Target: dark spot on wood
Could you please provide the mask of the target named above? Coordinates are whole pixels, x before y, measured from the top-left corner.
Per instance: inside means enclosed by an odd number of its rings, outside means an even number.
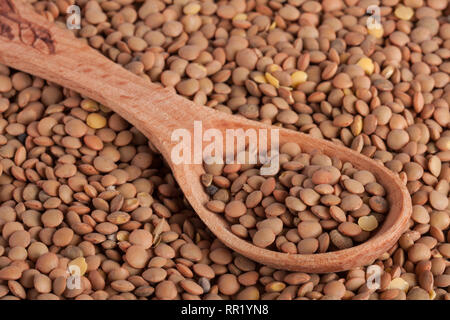
[[[0,20],[0,35],[1,35],[9,39],[9,40],[13,40],[14,36],[12,32],[12,28],[8,25],[7,24],[3,24]]]

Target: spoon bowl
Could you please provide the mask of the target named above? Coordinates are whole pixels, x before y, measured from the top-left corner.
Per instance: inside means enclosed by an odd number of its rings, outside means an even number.
[[[375,259],[392,247],[404,231],[411,214],[411,199],[407,189],[398,177],[379,163],[345,147],[301,133],[276,127],[215,111],[210,108],[197,105],[193,102],[176,94],[174,88],[163,88],[131,73],[108,59],[81,41],[76,39],[70,31],[60,28],[41,17],[28,5],[18,0],[0,0],[0,62],[14,68],[34,75],[75,91],[110,108],[132,124],[148,137],[153,146],[161,152],[171,169],[186,198],[207,227],[227,246],[237,252],[253,260],[272,267],[295,271],[319,273],[342,271],[372,263]],[[184,129],[194,136],[193,121],[201,121],[204,130],[212,128],[220,131],[225,136],[225,129],[254,129],[279,130],[279,141],[281,145],[287,142],[296,142],[305,153],[319,151],[329,156],[334,156],[345,162],[350,162],[356,168],[371,171],[387,191],[387,197],[391,207],[386,219],[376,234],[362,244],[351,248],[332,252],[316,254],[288,254],[260,248],[232,233],[228,224],[222,216],[206,209],[205,204],[209,199],[200,181],[200,176],[205,172],[202,164],[175,164],[171,158],[171,152],[178,142],[172,140],[173,130]]]
[[[302,152],[309,153],[319,151],[325,155],[337,157],[344,162],[350,162],[357,169],[370,171],[385,189],[387,199],[390,205],[390,210],[380,228],[366,242],[350,248],[326,253],[306,254],[289,254],[258,247],[232,233],[229,223],[225,220],[221,214],[214,213],[206,208],[205,204],[209,199],[200,180],[200,175],[204,173],[203,165],[179,165],[173,167],[174,175],[189,202],[198,215],[213,233],[228,247],[251,259],[271,267],[293,271],[314,273],[338,272],[370,264],[394,245],[407,226],[411,211],[411,201],[409,193],[401,180],[388,169],[372,159],[345,147],[301,133],[286,129],[279,129],[280,146],[288,142],[296,142],[301,148]],[[233,128],[256,128],[269,130],[275,128],[260,123],[236,117],[227,117],[213,127],[222,130]]]

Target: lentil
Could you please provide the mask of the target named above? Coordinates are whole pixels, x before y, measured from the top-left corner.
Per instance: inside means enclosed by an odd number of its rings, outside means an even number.
[[[320,251],[326,251],[347,248],[370,237],[370,232],[376,230],[383,216],[373,214],[386,213],[388,204],[382,196],[386,193],[380,184],[376,184],[375,177],[369,172],[356,170],[348,163],[338,164],[342,171],[331,164],[340,161],[321,154],[316,154],[309,159],[295,143],[280,148],[283,152],[280,157],[286,159],[282,170],[273,177],[267,178],[255,175],[248,178],[248,172],[255,170],[254,166],[247,168],[247,164],[236,165],[236,169],[230,170],[231,164],[222,167],[212,176],[210,185],[219,188],[228,187],[231,198],[225,201],[213,200],[208,201],[205,206],[218,213],[224,213],[228,221],[237,221],[230,228],[235,235],[250,241],[258,247],[289,253],[311,254]],[[353,215],[364,205],[371,209],[359,219],[357,223],[353,223]],[[331,193],[337,188],[344,191],[340,197]],[[257,177],[260,182],[254,186],[248,181]],[[229,181],[235,179],[231,184],[222,185],[218,182],[224,180]],[[250,224],[245,221],[249,219],[240,219],[250,215],[254,222]],[[279,199],[275,192],[283,192],[287,195]],[[205,164],[205,170],[211,173],[211,167]],[[330,192],[325,192],[323,186],[330,186]],[[295,177],[303,177],[296,183]],[[326,239],[331,239],[331,247]]]

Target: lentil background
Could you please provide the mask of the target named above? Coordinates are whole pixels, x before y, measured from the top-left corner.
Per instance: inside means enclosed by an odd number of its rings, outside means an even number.
[[[372,290],[366,287],[367,268],[320,275],[288,272],[259,265],[225,248],[204,226],[183,198],[169,170],[140,133],[105,107],[35,77],[0,66],[0,166],[2,174],[0,178],[0,299],[371,299],[450,299],[449,162],[450,157],[449,108],[450,39],[449,6],[447,0],[426,0],[222,1],[58,1],[32,1],[37,12],[65,28],[66,10],[71,3],[82,7],[82,28],[74,34],[132,72],[165,86],[174,86],[178,93],[217,110],[297,130],[345,145],[383,163],[407,184],[414,206],[409,228],[396,245],[374,262],[383,269],[380,289]],[[67,265],[77,265],[83,273],[81,289],[66,289]],[[382,28],[368,28],[366,9],[370,5],[380,6]]]

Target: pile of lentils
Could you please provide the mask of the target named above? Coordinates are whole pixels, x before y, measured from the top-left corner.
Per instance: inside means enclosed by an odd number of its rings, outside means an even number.
[[[239,237],[250,240],[255,246],[293,254],[312,254],[349,248],[368,239],[373,231],[382,223],[389,208],[389,204],[385,197],[386,193],[382,185],[376,182],[375,176],[369,171],[355,169],[350,162],[343,163],[337,158],[332,158],[317,152],[312,155],[301,152],[301,148],[294,141],[281,146],[278,160],[280,169],[274,176],[264,177],[261,173],[261,167],[250,163],[214,164],[204,165],[206,173],[200,177],[206,192],[212,196],[205,206],[212,212],[223,214],[230,225],[231,231]],[[250,159],[249,151],[245,150],[246,159]]]
[[[72,30],[78,38],[135,74],[164,86],[173,86],[179,94],[216,110],[302,132],[347,146],[378,161],[397,174],[406,185],[412,197],[413,213],[407,230],[395,245],[373,262],[382,269],[379,286],[367,286],[370,269],[363,267],[337,273],[311,274],[274,269],[256,263],[228,249],[207,230],[185,200],[164,160],[150,148],[146,139],[130,125],[107,108],[66,89],[0,65],[0,299],[311,299],[315,300],[336,299],[419,299],[450,300],[450,215],[448,198],[450,174],[450,84],[450,29],[448,0],[233,0],[229,1],[153,0],[65,0],[29,1],[38,13],[66,29],[66,9],[74,3],[81,8],[81,30]],[[374,27],[366,8],[373,5],[380,7],[381,22]],[[81,273],[80,286],[68,286],[72,269]]]

